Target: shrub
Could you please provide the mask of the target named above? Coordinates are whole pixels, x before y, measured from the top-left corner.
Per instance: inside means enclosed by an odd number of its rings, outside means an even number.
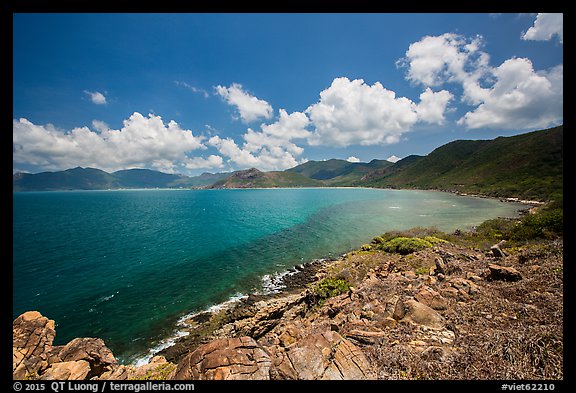
[[[433,245],[436,245],[442,243],[448,243],[446,240],[439,238],[435,236],[427,236],[422,239],[426,241],[427,241]]]
[[[419,238],[397,237],[392,239],[381,245],[381,249],[387,252],[392,253],[397,253],[405,255],[428,248],[434,246],[429,241]]]
[[[319,282],[314,292],[321,298],[326,299],[340,294],[349,291],[350,287],[347,281],[343,279],[326,278]]]
[[[515,226],[510,237],[514,240],[529,240],[539,238],[552,238],[564,235],[563,234],[563,209],[544,209],[532,214],[528,214],[522,218],[518,225]]]
[[[478,237],[490,239],[503,239],[508,240],[510,237],[515,225],[516,225],[515,221],[501,218],[491,219],[485,221],[476,228],[476,236]]]
[[[339,295],[346,292],[350,289],[350,285],[346,280],[338,278],[325,278],[311,287],[310,295],[309,296],[307,302],[309,306],[319,305],[321,306],[325,300],[331,297]]]

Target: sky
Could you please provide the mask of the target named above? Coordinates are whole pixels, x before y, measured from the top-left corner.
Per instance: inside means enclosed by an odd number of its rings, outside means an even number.
[[[143,168],[192,176],[207,172],[224,172],[255,167],[264,171],[288,169],[309,160],[344,159],[355,163],[385,158],[393,162],[413,154],[424,155],[451,141],[461,139],[488,139],[519,134],[563,124],[563,14],[478,14],[474,13],[346,14],[165,14],[44,14],[13,14],[13,173],[54,171],[77,167],[94,167],[110,172],[122,169]]]

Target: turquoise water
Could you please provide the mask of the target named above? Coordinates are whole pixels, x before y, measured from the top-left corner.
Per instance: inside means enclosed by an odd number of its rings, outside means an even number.
[[[489,199],[463,197],[441,192],[364,189],[322,189],[183,190],[140,190],[13,193],[13,318],[28,310],[37,310],[57,323],[55,345],[63,344],[76,337],[101,337],[121,361],[130,363],[174,333],[177,320],[184,315],[225,301],[232,296],[262,289],[264,277],[316,258],[335,257],[388,230],[407,229],[416,226],[434,226],[443,230],[467,229],[487,219],[502,216],[514,216],[522,206]]]

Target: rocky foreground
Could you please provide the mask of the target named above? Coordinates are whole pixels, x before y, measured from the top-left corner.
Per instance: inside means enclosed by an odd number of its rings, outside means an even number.
[[[13,322],[13,379],[20,379],[289,379],[311,380],[406,379],[563,379],[563,245],[561,239],[503,250],[499,247],[484,251],[447,242],[406,255],[374,250],[356,251],[313,270],[308,281],[320,281],[328,277],[343,280],[352,285],[346,292],[320,301],[314,291],[314,282],[299,290],[270,297],[250,297],[233,308],[190,321],[190,336],[141,367],[120,365],[102,340],[95,338],[78,338],[63,346],[54,346],[55,323],[34,310],[23,314]]]

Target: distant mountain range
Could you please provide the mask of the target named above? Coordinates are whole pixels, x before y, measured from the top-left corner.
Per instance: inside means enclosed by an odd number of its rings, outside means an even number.
[[[94,168],[76,168],[58,172],[46,172],[35,174],[17,173],[13,175],[13,191],[49,190],[140,188],[234,188],[356,186],[394,188],[438,189],[495,196],[518,197],[524,199],[548,200],[561,197],[563,190],[563,126],[509,137],[501,137],[491,140],[457,140],[441,146],[426,156],[411,155],[395,163],[384,160],[373,160],[368,163],[357,163],[336,159],[321,161],[310,161],[284,171],[263,172],[254,168],[230,173],[204,174],[193,177],[165,173],[144,169],[130,169],[110,173]]]
[[[72,169],[55,172],[44,172],[36,174],[19,173],[13,174],[13,191],[44,191],[67,190],[100,190],[126,188],[183,188],[204,187],[212,184],[217,181],[230,176],[230,173],[219,173],[215,174],[205,173],[199,176],[191,177],[181,175],[169,174],[146,169],[136,169],[122,170],[110,173],[98,169],[77,167]]]

